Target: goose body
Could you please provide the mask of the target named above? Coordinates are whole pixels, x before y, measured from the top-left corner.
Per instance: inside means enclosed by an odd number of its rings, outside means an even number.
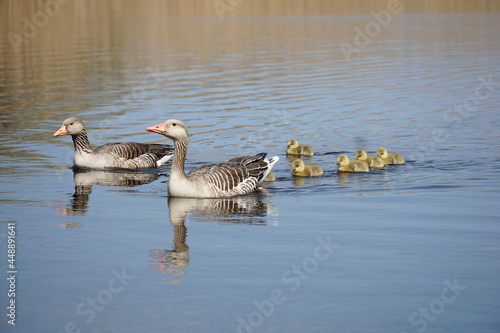
[[[308,145],[299,145],[297,140],[291,140],[288,142],[286,154],[287,153],[289,155],[293,155],[310,156],[314,155],[314,150]]]
[[[280,159],[276,156],[270,158],[266,158],[266,153],[249,156],[237,157],[221,163],[205,165],[197,168],[186,174],[184,170],[184,167],[188,143],[188,133],[187,128],[181,121],[171,119],[161,124],[147,128],[148,131],[164,135],[174,141],[175,153],[169,178],[168,187],[169,196],[176,197],[210,198],[229,197],[247,194],[252,192],[258,189],[260,184],[266,177],[274,165]]]
[[[383,159],[377,156],[372,155],[368,155],[365,150],[358,150],[356,153],[356,158],[361,161],[365,162],[368,164],[369,168],[382,168],[386,166],[386,165]]]
[[[397,153],[387,152],[386,148],[382,147],[380,147],[377,151],[377,155],[381,157],[387,165],[388,164],[402,164],[405,162],[403,156]]]
[[[357,160],[353,160],[351,162],[346,155],[340,155],[338,158],[338,171],[341,172],[368,172],[369,170],[368,164],[362,161]]]
[[[155,168],[164,164],[173,157],[172,152],[172,146],[161,144],[145,144],[132,142],[118,143],[109,143],[93,149],[89,142],[87,134],[82,122],[78,117],[70,117],[64,121],[60,129],[53,134],[54,137],[71,134],[75,150],[73,162],[75,167],[83,168],[102,169],[112,168],[137,169]]]
[[[312,164],[306,164],[300,159],[296,159],[292,164],[292,176],[303,177],[319,176],[323,175],[323,171],[321,167],[321,166],[316,165]]]

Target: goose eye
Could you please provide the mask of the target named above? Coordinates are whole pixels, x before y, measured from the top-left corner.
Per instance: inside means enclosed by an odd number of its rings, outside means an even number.
[[[75,123],[71,123],[69,125],[71,126]]]
[[[172,123],[172,126],[176,126],[177,124],[176,123]]]

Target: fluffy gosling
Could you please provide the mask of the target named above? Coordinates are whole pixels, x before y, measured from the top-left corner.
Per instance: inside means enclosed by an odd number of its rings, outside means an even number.
[[[368,164],[369,168],[382,168],[386,166],[384,160],[380,157],[372,155],[368,155],[365,150],[358,150],[356,153],[356,158],[361,161],[365,162]]]
[[[387,152],[386,148],[382,147],[380,147],[377,151],[377,155],[381,157],[386,164],[402,164],[405,162],[403,156],[397,153]]]
[[[287,147],[287,151],[285,152],[289,155],[295,155],[310,156],[314,155],[314,150],[308,145],[299,145],[297,140],[294,139],[289,141]]]
[[[275,177],[274,173],[271,171],[270,171],[264,180],[264,181],[269,182],[275,181],[276,178]]]
[[[323,175],[323,171],[321,167],[317,165],[311,164],[306,164],[300,159],[296,159],[292,164],[292,174],[293,176],[302,177],[306,177],[319,176]]]
[[[368,164],[362,161],[356,160],[354,160],[350,161],[348,157],[345,155],[340,155],[337,160],[338,162],[338,171],[343,172],[368,172],[369,170]]]

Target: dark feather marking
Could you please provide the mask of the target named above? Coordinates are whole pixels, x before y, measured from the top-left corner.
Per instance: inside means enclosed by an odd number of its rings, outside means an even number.
[[[116,156],[121,166],[126,167],[140,168],[149,167],[156,167],[156,162],[172,151],[172,146],[168,145],[154,144],[146,144],[131,142],[126,142],[124,143],[109,143],[99,147],[94,150],[94,154],[108,154]]]
[[[215,192],[224,192],[234,194],[243,194],[256,189],[262,179],[265,172],[268,168],[268,163],[264,161],[266,154],[262,153],[258,155],[238,157],[234,158],[222,163],[205,165],[197,168],[188,173],[187,176],[192,179],[201,178],[211,184]]]

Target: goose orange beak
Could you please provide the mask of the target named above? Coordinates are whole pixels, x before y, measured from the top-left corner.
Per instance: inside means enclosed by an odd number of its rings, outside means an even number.
[[[147,127],[146,130],[152,132],[160,134],[165,134],[166,125],[167,123],[165,122],[154,126]]]
[[[54,137],[61,136],[69,134],[68,133],[65,126],[63,126],[65,125],[61,126],[61,128],[54,133],[53,136]]]

